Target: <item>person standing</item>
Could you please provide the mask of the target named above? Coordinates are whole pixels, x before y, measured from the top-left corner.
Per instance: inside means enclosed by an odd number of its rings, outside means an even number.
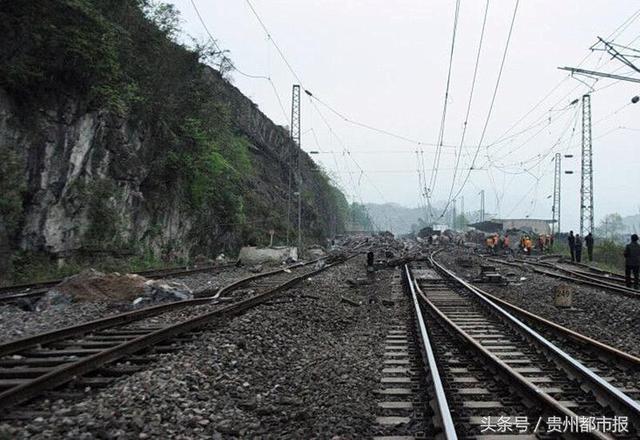
[[[633,286],[635,290],[639,288],[640,256],[640,245],[638,242],[638,235],[634,233],[631,237],[631,243],[627,244],[624,251],[625,263],[625,276],[626,286],[630,288],[631,286],[631,274],[633,271],[634,278],[634,282]]]
[[[592,262],[593,260],[593,254],[594,240],[593,236],[591,232],[589,232],[587,236],[585,238],[585,244],[587,248],[589,261]]]
[[[574,262],[575,260],[575,237],[572,230],[571,230],[567,238],[569,249],[571,256],[571,261]]]
[[[575,237],[574,252],[575,250],[575,261],[579,263],[581,262],[582,244],[582,240],[578,234],[576,234]]]

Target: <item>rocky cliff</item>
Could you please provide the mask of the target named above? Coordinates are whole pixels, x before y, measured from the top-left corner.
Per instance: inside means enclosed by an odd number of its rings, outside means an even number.
[[[148,20],[135,1],[117,0],[134,8],[126,18],[139,20],[168,55],[143,53],[147,62],[156,64],[138,69],[161,70],[155,80],[128,70],[126,55],[140,48],[120,48],[120,40],[114,39],[114,48],[106,48],[122,66],[107,80],[92,78],[69,78],[68,66],[34,60],[39,50],[51,50],[30,33],[38,32],[38,26],[7,32],[15,38],[38,42],[3,52],[1,61],[26,62],[24,69],[39,69],[47,74],[24,78],[9,70],[0,70],[0,162],[0,246],[3,269],[17,250],[36,252],[63,258],[106,253],[136,254],[146,252],[159,256],[186,257],[199,253],[212,255],[233,249],[245,242],[265,242],[268,230],[276,230],[276,241],[283,242],[287,226],[288,162],[297,149],[286,129],[275,124],[217,71],[201,64],[199,58],[166,38],[167,33]],[[303,220],[307,240],[316,242],[342,229],[346,201],[303,152],[301,156]],[[44,20],[64,20],[64,25],[80,28],[93,19],[103,26],[125,18],[108,16],[110,11],[104,3],[84,2],[94,8],[74,20],[68,12],[76,12],[78,2],[61,1]],[[34,11],[25,6],[5,13],[16,27]],[[175,91],[167,81],[190,83],[186,92],[176,83]],[[57,57],[65,57],[65,46],[56,45]],[[21,51],[34,52],[32,59],[15,55]],[[185,64],[178,72],[173,65]],[[129,89],[136,91],[131,99]]]

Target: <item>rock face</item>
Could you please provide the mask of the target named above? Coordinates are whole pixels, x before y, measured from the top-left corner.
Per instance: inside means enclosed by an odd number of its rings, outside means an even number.
[[[0,159],[15,158],[18,168],[15,178],[15,187],[22,185],[22,211],[16,226],[10,230],[0,218],[0,256],[9,254],[11,249],[44,252],[61,257],[73,256],[87,247],[87,236],[92,232],[91,201],[97,199],[107,206],[112,217],[113,231],[97,231],[117,235],[120,241],[141,244],[158,253],[170,247],[175,256],[185,257],[195,252],[194,246],[209,238],[195,231],[193,218],[181,209],[177,192],[164,192],[159,199],[151,196],[158,189],[148,187],[149,162],[158,152],[150,129],[122,116],[88,108],[81,97],[48,98],[37,108],[25,109],[0,87]],[[257,106],[221,77],[217,71],[209,68],[205,73],[213,92],[230,110],[235,129],[251,142],[250,154],[256,173],[251,184],[255,198],[277,211],[286,212],[287,167],[286,160],[294,146],[285,128],[276,125],[259,110]],[[310,199],[305,207],[306,224],[318,235],[328,231],[317,203]],[[233,227],[214,227],[218,232],[218,244],[223,248],[236,248],[240,242],[240,232]],[[303,180],[314,180],[313,163],[306,154],[302,154]],[[310,181],[310,192],[316,186]]]

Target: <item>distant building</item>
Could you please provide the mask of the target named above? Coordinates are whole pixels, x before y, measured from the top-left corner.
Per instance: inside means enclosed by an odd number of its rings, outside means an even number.
[[[527,218],[523,219],[492,219],[487,221],[470,224],[469,226],[484,232],[491,233],[496,233],[505,232],[509,230],[515,229],[538,234],[551,234],[551,224],[555,222],[555,220],[543,219],[536,219]]]

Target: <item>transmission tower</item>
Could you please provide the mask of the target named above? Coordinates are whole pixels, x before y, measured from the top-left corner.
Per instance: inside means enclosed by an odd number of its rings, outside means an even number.
[[[555,163],[554,182],[553,196],[552,217],[554,221],[552,224],[553,232],[554,237],[555,235],[560,233],[561,223],[561,157],[561,153],[556,153],[554,159]]]
[[[291,218],[293,187],[294,169],[296,172],[296,178],[299,172],[299,152],[301,132],[300,129],[300,85],[293,85],[292,94],[291,121],[290,135],[295,145],[294,149],[289,149],[288,160],[288,185],[287,208],[287,235],[286,239],[288,245],[290,242],[290,234],[292,222]],[[298,210],[300,213],[300,196],[298,196]],[[298,218],[298,229],[300,229],[300,217]],[[300,194],[299,181],[298,177],[298,194]],[[298,241],[300,241],[300,230],[298,232]]]
[[[301,201],[302,197],[302,182],[300,166],[301,134],[301,121],[300,86],[294,83],[292,90],[292,106],[291,115],[292,119],[291,124],[291,135],[296,147],[294,155],[294,164],[296,172],[297,182],[297,230],[297,242],[299,257],[301,256],[302,250],[302,230],[301,226],[302,218],[302,205]]]
[[[580,235],[584,236],[585,232],[586,227],[589,232],[593,232],[594,228],[593,185],[593,168],[592,145],[591,106],[591,99],[589,93],[582,96],[582,149],[581,172],[580,211]]]

